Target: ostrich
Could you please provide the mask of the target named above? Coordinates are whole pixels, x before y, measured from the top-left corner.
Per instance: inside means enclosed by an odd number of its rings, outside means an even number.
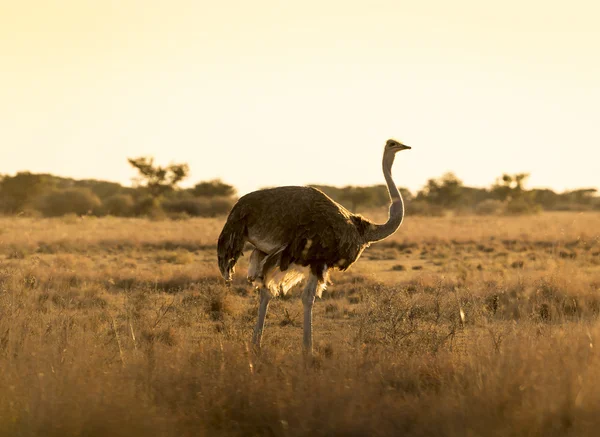
[[[302,296],[304,315],[303,345],[305,352],[312,353],[312,310],[316,295],[320,297],[328,282],[328,270],[334,268],[345,271],[358,259],[364,249],[374,242],[387,238],[397,230],[403,221],[404,207],[402,196],[392,180],[391,171],[396,152],[411,148],[390,138],[384,148],[382,166],[391,202],[388,221],[383,224],[375,224],[362,216],[352,213],[319,190],[311,187],[289,186],[258,190],[242,196],[232,209],[218,239],[218,263],[221,273],[227,284],[231,283],[234,267],[243,250],[246,240],[255,247],[249,258],[248,277],[250,284],[257,280],[260,285],[260,301],[257,320],[252,340],[256,348],[260,348],[265,319],[270,300],[281,294],[286,294],[291,287],[308,277]]]

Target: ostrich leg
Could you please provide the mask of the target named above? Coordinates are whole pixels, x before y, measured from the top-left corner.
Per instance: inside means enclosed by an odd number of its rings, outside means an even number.
[[[261,286],[260,293],[260,300],[257,323],[255,327],[252,340],[254,345],[257,349],[260,349],[262,336],[264,328],[265,319],[269,303],[272,297],[271,294],[267,288]]]
[[[304,352],[307,354],[312,354],[312,310],[315,299],[316,292],[319,285],[317,277],[311,273],[309,277],[302,295],[302,299],[304,310],[304,323],[303,340]]]

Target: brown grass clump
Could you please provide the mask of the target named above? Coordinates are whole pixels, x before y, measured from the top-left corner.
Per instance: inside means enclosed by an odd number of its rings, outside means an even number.
[[[219,286],[215,287],[208,287],[205,289],[205,293],[203,297],[203,303],[204,309],[211,319],[215,321],[223,320],[224,316],[232,313],[231,305],[232,307],[230,295],[223,286]]]
[[[167,436],[333,436],[596,435],[600,422],[600,356],[597,348],[600,337],[600,215],[565,213],[526,217],[408,217],[402,229],[392,239],[373,246],[373,256],[362,258],[348,273],[333,272],[333,283],[314,307],[315,357],[306,361],[301,354],[302,308],[299,289],[271,304],[261,353],[255,353],[249,345],[257,310],[258,294],[244,282],[246,259],[242,258],[233,287],[224,287],[215,265],[214,245],[222,219],[191,219],[179,222],[130,219],[0,219],[0,435],[13,436]]]

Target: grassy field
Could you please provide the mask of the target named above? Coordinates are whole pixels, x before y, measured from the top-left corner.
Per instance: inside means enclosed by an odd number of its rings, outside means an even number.
[[[58,219],[0,218],[0,435],[13,436],[404,436],[593,436],[600,428],[600,213],[547,213],[530,217],[409,217],[394,237],[370,247],[348,272],[332,274],[333,283],[316,304],[314,326],[316,349],[314,360],[304,360],[301,351],[302,326],[300,288],[271,304],[260,355],[248,348],[258,304],[256,292],[245,283],[246,257],[241,260],[233,286],[226,290],[217,272],[215,246],[224,219],[194,219],[179,221],[69,217]]]

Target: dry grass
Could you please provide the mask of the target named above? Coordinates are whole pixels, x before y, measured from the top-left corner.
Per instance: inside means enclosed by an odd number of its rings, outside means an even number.
[[[233,288],[224,289],[216,270],[214,245],[223,220],[193,219],[178,222],[131,219],[0,219],[0,436],[258,435],[281,436],[496,435],[596,435],[600,422],[597,413],[600,403],[600,239],[600,214],[556,213],[524,218],[492,217],[407,218],[402,230],[391,240],[372,246],[350,272],[333,274],[334,283],[315,307],[316,358],[305,362],[300,351],[302,328],[299,292],[271,303],[262,353],[257,356],[248,347],[257,307],[257,296],[244,282],[245,265],[242,261]]]

